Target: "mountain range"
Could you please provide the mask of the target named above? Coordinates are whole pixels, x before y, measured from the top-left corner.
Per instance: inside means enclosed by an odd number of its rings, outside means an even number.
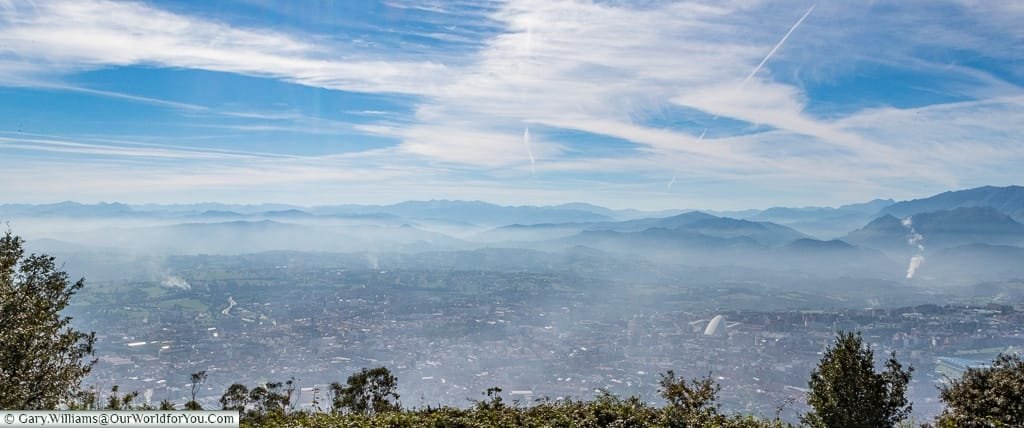
[[[888,278],[902,277],[907,258],[920,255],[930,265],[940,262],[971,266],[966,271],[937,266],[929,271],[945,275],[999,272],[1001,276],[1019,272],[1005,266],[1024,265],[1024,186],[993,187],[987,186],[905,201],[879,199],[837,207],[776,208],[727,212],[680,210],[659,211],[615,210],[581,202],[550,206],[503,206],[477,201],[411,201],[390,205],[340,205],[301,207],[280,204],[234,205],[213,203],[173,205],[82,204],[73,202],[36,205],[0,204],[0,217],[25,234],[62,250],[98,247],[170,254],[232,254],[279,250],[345,252],[410,253],[491,250],[483,260],[507,258],[536,264],[545,252],[552,254],[593,249],[597,259],[627,255],[678,265],[728,265],[864,276],[885,271]],[[513,257],[508,251],[532,252]]]

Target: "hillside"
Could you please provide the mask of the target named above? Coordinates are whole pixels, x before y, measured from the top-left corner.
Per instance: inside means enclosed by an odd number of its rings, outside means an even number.
[[[921,244],[930,249],[978,243],[1015,245],[1024,242],[1024,226],[1007,215],[989,207],[963,207],[950,210],[920,213],[908,217],[910,221],[910,225],[904,225],[902,220],[888,214],[881,216],[843,238],[846,242],[887,250],[907,249],[913,247],[907,242],[912,233],[910,227],[922,237]]]
[[[957,191],[948,191],[930,197],[900,202],[891,205],[883,209],[880,213],[893,215],[901,218],[920,213],[952,210],[957,208],[972,207],[990,207],[999,212],[1009,215],[1019,221],[1024,221],[1024,186],[1011,186],[1003,187],[985,186],[977,188]]]

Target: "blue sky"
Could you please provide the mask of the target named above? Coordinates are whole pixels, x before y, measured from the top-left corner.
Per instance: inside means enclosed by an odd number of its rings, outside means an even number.
[[[306,205],[393,202],[412,199],[476,199],[505,204],[549,204],[583,200],[612,207],[729,209],[773,206],[834,205],[880,197],[911,198],[956,188],[1024,183],[1024,3],[1013,1],[882,1],[817,3],[812,1],[437,1],[416,0],[275,2],[256,0],[147,2],[0,0],[0,202],[282,202]]]

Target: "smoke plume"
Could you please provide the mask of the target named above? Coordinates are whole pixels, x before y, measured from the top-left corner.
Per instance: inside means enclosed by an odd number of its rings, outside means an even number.
[[[161,283],[161,286],[169,288],[177,288],[185,290],[190,290],[191,288],[190,284],[184,279],[178,276],[172,276],[174,275],[166,277]]]
[[[912,279],[914,276],[917,270],[921,265],[925,259],[922,255],[914,255],[911,259],[907,270],[906,279]]]
[[[913,225],[913,221],[911,217],[907,217],[901,220],[901,224],[908,229],[909,233],[907,240],[908,245],[916,246],[918,252],[919,253],[911,257],[907,270],[906,279],[913,279],[914,275],[925,259],[922,254],[925,248],[922,243],[924,240],[924,236],[916,231]]]

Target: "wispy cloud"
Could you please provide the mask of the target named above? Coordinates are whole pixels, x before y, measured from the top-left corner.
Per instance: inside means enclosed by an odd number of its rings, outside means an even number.
[[[249,153],[237,151],[210,149],[205,148],[197,149],[191,149],[159,144],[105,140],[117,144],[99,144],[68,140],[46,135],[3,132],[6,136],[0,136],[0,147],[13,150],[55,152],[62,153],[92,155],[100,155],[112,157],[134,157],[176,159],[199,160],[226,160],[268,158],[288,158],[293,156],[264,153]]]
[[[645,3],[513,0],[476,7],[471,3],[416,1],[390,2],[388,7],[416,14],[442,30],[412,27],[393,30],[432,38],[451,37],[473,49],[410,54],[399,49],[364,49],[320,35],[248,26],[167,11],[146,3],[82,0],[8,4],[0,9],[0,44],[4,50],[0,84],[41,86],[163,106],[195,117],[219,119],[192,124],[256,134],[280,131],[309,134],[354,133],[396,140],[394,148],[289,159],[267,177],[287,177],[286,166],[299,168],[294,176],[312,179],[315,173],[343,182],[354,179],[347,171],[381,170],[431,176],[431,184],[450,190],[471,177],[498,189],[531,172],[591,181],[603,176],[633,192],[646,188],[664,195],[665,176],[674,176],[669,184],[718,182],[783,192],[797,185],[819,188],[811,197],[901,195],[908,183],[941,187],[982,180],[1005,182],[1022,178],[1011,168],[1024,160],[1021,147],[1021,67],[1024,9],[1001,2],[949,1],[940,6],[914,0],[886,6],[835,2],[809,7],[806,0],[767,4],[746,1]],[[360,120],[314,118],[295,110],[224,109],[66,84],[62,78],[84,70],[137,65],[208,70],[274,79],[331,90],[410,95],[403,106],[411,115],[356,106],[344,113]],[[181,172],[182,184],[244,182],[262,155],[160,147],[145,147],[74,139],[7,136],[0,140],[0,149],[111,157],[220,162],[231,179],[216,174]],[[938,82],[912,82],[956,100],[942,105],[896,108],[883,97],[865,103],[855,99],[827,116],[815,112],[823,101],[808,85],[836,84],[873,66],[911,75],[942,76]],[[560,140],[549,129],[597,135],[633,144],[611,155],[566,137]],[[971,52],[1000,66],[990,68],[958,60],[954,52]],[[668,113],[658,121],[647,116],[651,111]],[[859,87],[840,87],[842,91],[856,95]],[[532,186],[558,185],[537,179]],[[247,168],[231,169],[241,160]]]
[[[276,78],[296,83],[333,89],[377,92],[422,93],[445,76],[443,64],[429,62],[374,58],[358,52],[340,53],[306,39],[271,30],[238,28],[223,23],[175,14],[139,3],[98,0],[48,1],[22,4],[0,12],[0,43],[9,54],[9,61],[36,65],[34,71],[41,74],[116,66],[139,65],[202,69]]]

